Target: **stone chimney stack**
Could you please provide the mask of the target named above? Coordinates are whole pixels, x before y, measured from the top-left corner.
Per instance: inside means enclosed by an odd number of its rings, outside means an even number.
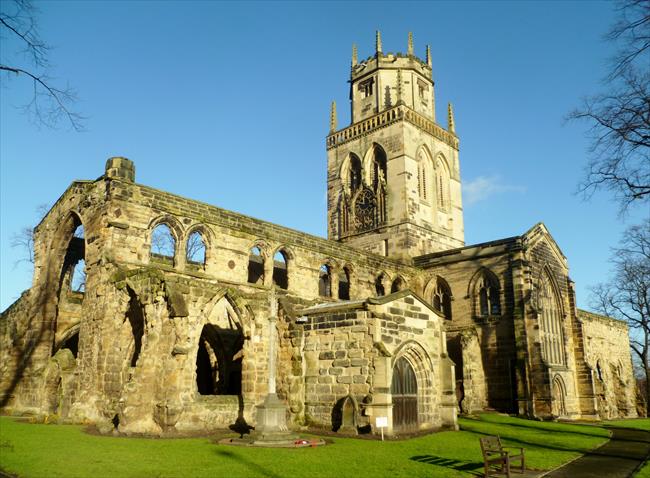
[[[112,157],[107,160],[105,170],[105,177],[110,178],[121,179],[130,182],[135,182],[135,166],[133,161],[123,157]]]

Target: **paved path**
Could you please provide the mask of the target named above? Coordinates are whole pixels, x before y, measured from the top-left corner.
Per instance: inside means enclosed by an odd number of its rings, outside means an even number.
[[[628,478],[645,460],[650,454],[650,433],[638,430],[619,428],[611,428],[613,434],[611,440],[594,451],[590,452],[568,464],[545,475],[544,478]]]

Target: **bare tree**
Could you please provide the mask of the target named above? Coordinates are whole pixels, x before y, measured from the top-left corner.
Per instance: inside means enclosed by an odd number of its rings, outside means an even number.
[[[650,397],[650,218],[642,224],[630,227],[625,232],[619,246],[613,250],[614,276],[608,283],[599,284],[592,288],[593,305],[603,314],[626,321],[630,329],[631,348],[643,373],[645,380],[645,391],[644,396]],[[646,406],[650,417],[650,400]]]
[[[632,203],[650,203],[650,0],[622,0],[619,5],[619,18],[605,38],[620,45],[617,53],[611,60],[611,68],[606,80],[607,92],[585,99],[581,107],[570,113],[569,118],[584,120],[589,124],[588,135],[591,141],[590,158],[586,166],[584,178],[578,189],[587,196],[600,189],[611,190],[619,203],[623,213]]]
[[[16,267],[22,263],[34,264],[34,227],[26,227],[21,228],[19,232],[13,234],[10,243],[11,247],[19,249],[19,256],[14,263],[14,267]],[[47,213],[49,209],[48,204],[41,204],[36,208],[37,222],[40,222]]]
[[[6,56],[0,62],[0,72],[7,77],[25,77],[33,83],[33,95],[31,101],[22,107],[38,123],[52,128],[62,120],[67,122],[72,128],[78,131],[83,129],[83,117],[69,108],[76,99],[76,92],[68,86],[64,87],[57,87],[48,73],[49,66],[48,55],[50,48],[40,37],[36,17],[37,11],[29,0],[2,0],[0,4],[0,40],[8,42],[12,40],[22,46],[21,55],[14,55],[14,61],[21,63],[17,58],[22,57],[25,64],[6,64]]]

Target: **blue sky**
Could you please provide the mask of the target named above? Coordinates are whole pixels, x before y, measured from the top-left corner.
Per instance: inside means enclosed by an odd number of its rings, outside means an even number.
[[[588,153],[583,124],[565,123],[564,118],[587,95],[599,91],[612,47],[601,39],[615,17],[614,4],[606,2],[237,2],[38,2],[41,35],[50,45],[51,74],[61,86],[69,82],[80,94],[75,109],[87,117],[85,132],[40,128],[17,108],[31,99],[31,85],[19,78],[2,77],[0,109],[0,309],[4,309],[30,285],[31,273],[25,265],[13,266],[19,251],[10,247],[12,234],[37,221],[35,210],[42,203],[52,204],[74,179],[94,179],[102,174],[106,158],[121,155],[135,161],[137,182],[321,236],[326,236],[326,155],[324,141],[328,128],[330,101],[338,102],[339,128],[349,123],[348,81],[352,43],[357,43],[361,59],[373,54],[375,29],[381,29],[384,52],[405,51],[408,31],[414,34],[416,54],[424,58],[425,44],[431,45],[439,118],[445,118],[444,104],[454,103],[457,132],[461,141],[460,161],[464,192],[466,243],[471,244],[519,234],[543,220],[568,259],[580,306],[588,306],[588,286],[607,277],[609,248],[615,245],[626,223],[636,222],[646,211],[634,210],[623,222],[611,197],[600,193],[587,202],[574,194]],[[14,43],[2,41],[2,59],[13,59]]]

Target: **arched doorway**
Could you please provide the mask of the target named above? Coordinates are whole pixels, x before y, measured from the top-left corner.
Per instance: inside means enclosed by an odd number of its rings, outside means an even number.
[[[391,389],[393,408],[393,428],[398,431],[402,431],[417,430],[418,426],[417,382],[414,370],[409,362],[404,357],[400,357],[395,363],[393,370],[393,375],[391,385]]]
[[[559,376],[557,374],[553,380],[552,391],[552,414],[557,417],[566,416],[565,395],[566,395],[565,388],[562,378]]]

